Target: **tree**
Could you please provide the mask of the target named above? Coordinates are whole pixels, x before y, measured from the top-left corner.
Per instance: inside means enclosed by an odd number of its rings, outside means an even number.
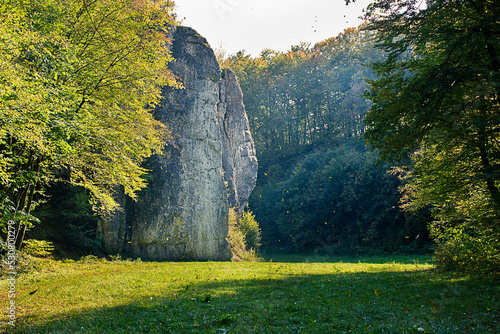
[[[372,33],[360,28],[347,28],[343,33],[311,46],[304,43],[293,47],[286,54],[265,49],[258,58],[253,58],[241,52],[224,60],[223,65],[231,67],[239,77],[259,159],[259,175],[256,188],[250,198],[249,203],[261,226],[263,247],[307,251],[323,247],[338,252],[357,252],[362,248],[366,251],[424,251],[428,242],[425,220],[416,215],[398,212],[399,195],[397,178],[387,173],[388,167],[374,165],[379,153],[370,153],[358,142],[365,128],[362,120],[369,107],[369,102],[359,96],[366,89],[364,77],[376,78],[366,63],[383,59],[383,53],[373,48]]]
[[[30,213],[36,201],[36,194],[48,183],[58,179],[87,188],[92,193],[95,206],[107,211],[115,209],[117,205],[113,199],[113,190],[121,184],[127,193],[133,197],[135,192],[146,185],[141,177],[146,171],[139,165],[144,158],[160,151],[166,130],[148,111],[159,101],[162,85],[177,85],[175,78],[167,69],[167,65],[172,59],[169,55],[167,34],[168,26],[173,24],[172,1],[122,0],[10,0],[0,3],[0,66],[4,69],[0,75],[0,186],[2,218],[3,223],[15,216],[18,234],[16,245],[20,248],[26,227],[32,218]]]
[[[419,217],[403,213],[398,209],[399,195],[398,188],[400,181],[388,172],[388,167],[384,165],[376,165],[379,153],[370,151],[357,139],[352,139],[337,148],[325,147],[305,155],[297,164],[282,180],[270,181],[266,184],[257,186],[249,201],[263,229],[263,245],[268,248],[277,247],[297,251],[322,251],[355,254],[359,252],[425,252],[427,248],[428,234],[425,222],[415,221]],[[263,178],[270,178],[269,174]]]
[[[245,102],[249,115],[249,120],[254,133],[254,138],[259,156],[262,161],[269,157],[277,156],[276,152],[286,148],[285,154],[328,143],[336,143],[349,138],[358,137],[364,130],[362,119],[368,107],[368,103],[358,96],[365,90],[363,78],[372,76],[371,70],[364,65],[372,60],[382,58],[382,53],[374,49],[370,37],[370,33],[357,28],[349,28],[337,36],[326,40],[311,47],[304,43],[292,47],[290,52],[280,53],[265,49],[258,58],[253,59],[241,52],[226,59],[222,65],[232,68],[237,75],[243,90]]]
[[[407,188],[407,197],[414,207],[432,204],[435,218],[439,220],[440,228],[435,229],[441,237],[453,227],[481,242],[493,245],[486,258],[494,256],[500,248],[500,95],[500,23],[498,19],[500,3],[490,0],[429,0],[424,7],[423,2],[411,0],[398,1],[378,0],[369,6],[366,17],[369,21],[368,30],[377,32],[378,47],[388,53],[387,61],[374,63],[372,67],[379,77],[375,80],[369,81],[370,89],[365,95],[374,103],[365,119],[366,129],[365,137],[372,146],[380,149],[383,159],[402,162],[411,157],[409,170],[413,180]],[[441,239],[441,247],[448,242]],[[497,258],[497,269],[500,262]]]

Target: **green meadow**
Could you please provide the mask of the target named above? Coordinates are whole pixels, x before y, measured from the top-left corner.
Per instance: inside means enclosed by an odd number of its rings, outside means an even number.
[[[2,328],[11,333],[319,333],[500,333],[500,291],[498,279],[460,276],[435,270],[430,257],[342,258],[297,255],[268,257],[261,262],[146,262],[125,260],[111,261],[88,257],[76,262],[66,262],[43,260],[36,271],[18,276],[16,283],[16,327],[9,326],[5,317],[7,305],[7,280],[0,280],[2,307]]]

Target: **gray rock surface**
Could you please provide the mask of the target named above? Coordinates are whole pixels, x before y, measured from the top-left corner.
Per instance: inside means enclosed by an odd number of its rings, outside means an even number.
[[[129,253],[143,258],[159,260],[231,260],[231,254],[227,240],[227,217],[230,206],[242,209],[255,185],[257,174],[257,160],[240,89],[235,76],[230,70],[221,71],[213,51],[205,39],[188,27],[174,28],[172,52],[176,60],[170,67],[174,73],[182,79],[185,89],[164,88],[162,102],[154,112],[154,117],[164,123],[173,135],[162,155],[153,156],[148,160],[146,168],[150,170],[148,187],[139,194],[137,203],[118,195],[119,203],[125,203],[125,209],[100,223],[100,232],[104,245],[111,251]]]
[[[220,125],[223,148],[223,159],[224,177],[230,191],[229,202],[231,207],[236,208],[241,212],[244,208],[250,195],[256,184],[258,166],[254,144],[251,134],[248,120],[243,102],[243,97],[242,92],[235,75],[231,70],[225,69],[223,73],[221,82],[219,83],[220,101],[218,107],[218,124]]]

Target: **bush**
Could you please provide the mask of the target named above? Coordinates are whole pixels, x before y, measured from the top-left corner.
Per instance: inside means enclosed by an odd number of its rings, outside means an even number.
[[[104,258],[99,258],[98,256],[90,254],[82,257],[78,260],[78,263],[85,264],[89,264],[104,263],[108,261]]]
[[[90,199],[90,195],[88,191],[79,187],[70,186],[64,183],[58,183],[53,185],[46,190],[47,201],[38,207],[33,213],[43,223],[38,225],[27,233],[27,238],[52,241],[57,245],[55,255],[74,257],[84,256],[90,254],[101,254],[102,252],[100,243],[96,239],[96,231],[99,218],[95,213],[89,203]]]
[[[434,255],[434,261],[439,268],[445,270],[457,271],[480,274],[485,274],[489,273],[500,274],[500,251],[498,241],[491,234],[487,234],[479,230],[459,224],[455,226],[448,226],[445,230],[442,223],[437,222],[432,225],[432,233],[436,238],[437,244],[437,248]]]
[[[13,271],[17,275],[23,273],[32,273],[41,269],[42,267],[40,261],[33,257],[27,254],[23,251],[15,253],[15,260],[13,264],[13,269],[9,266],[11,260],[8,256],[8,254],[4,254],[0,256],[0,263],[1,261],[0,270],[0,277],[2,277],[12,273]]]
[[[240,217],[238,227],[241,231],[245,238],[245,242],[246,246],[250,249],[258,250],[260,246],[261,236],[261,231],[259,225],[256,221],[255,216],[251,211],[244,211]]]
[[[54,250],[54,247],[51,242],[50,242],[43,240],[30,239],[24,241],[23,251],[27,254],[36,257],[47,257],[51,255],[52,255],[52,251]]]
[[[233,257],[233,261],[256,261],[260,260],[257,255],[257,250],[260,244],[260,229],[258,224],[255,220],[253,214],[249,211],[245,212],[240,216],[235,209],[231,208],[228,217],[229,230],[228,235],[228,240],[230,244]]]

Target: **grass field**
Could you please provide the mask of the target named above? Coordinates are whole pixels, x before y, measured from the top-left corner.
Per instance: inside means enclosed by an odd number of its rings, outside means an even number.
[[[500,294],[499,281],[493,278],[481,279],[439,273],[428,263],[429,257],[400,257],[348,259],[299,256],[276,256],[257,263],[185,262],[181,263],[126,261],[109,262],[93,259],[72,263],[65,263],[46,260],[41,271],[19,276],[16,281],[17,324],[13,329],[7,322],[7,281],[0,280],[2,328],[11,333],[246,333],[500,333]]]

